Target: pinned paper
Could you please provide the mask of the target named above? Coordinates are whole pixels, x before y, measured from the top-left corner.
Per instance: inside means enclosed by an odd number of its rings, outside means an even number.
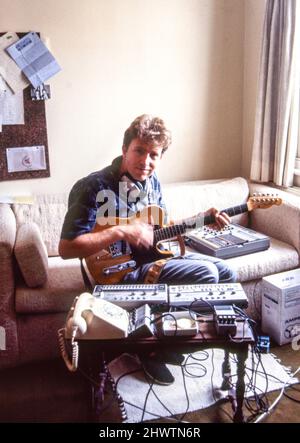
[[[34,87],[35,88],[41,85],[47,80],[61,70],[61,69],[53,56],[35,32],[30,32],[6,49],[6,50],[22,71]]]
[[[46,170],[45,146],[31,146],[29,147],[15,147],[6,149],[7,163],[8,173],[26,171],[42,170]]]
[[[50,85],[45,85],[43,84],[35,88],[32,87],[30,91],[32,100],[45,100],[50,99],[51,95],[50,90]]]
[[[22,90],[14,94],[6,84],[2,77],[0,75],[0,119],[3,125],[13,125],[24,124],[24,107],[23,92]]]
[[[4,78],[6,82],[12,90],[15,93],[23,90],[29,85],[29,81],[25,78],[20,69],[7,53],[6,48],[19,40],[19,38],[16,33],[9,32],[0,37],[0,75]]]

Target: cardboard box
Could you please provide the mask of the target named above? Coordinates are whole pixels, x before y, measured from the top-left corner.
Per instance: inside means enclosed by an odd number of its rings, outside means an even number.
[[[262,278],[262,330],[269,335],[280,345],[287,343],[292,341],[294,337],[300,336],[300,269],[296,269],[291,271],[281,273]]]

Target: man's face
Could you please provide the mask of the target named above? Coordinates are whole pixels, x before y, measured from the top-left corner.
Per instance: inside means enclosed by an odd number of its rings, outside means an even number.
[[[133,178],[140,181],[144,181],[147,177],[151,176],[161,160],[163,148],[158,146],[154,146],[144,142],[137,138],[132,140],[127,150],[127,152],[123,146],[123,165],[125,170],[128,171]]]

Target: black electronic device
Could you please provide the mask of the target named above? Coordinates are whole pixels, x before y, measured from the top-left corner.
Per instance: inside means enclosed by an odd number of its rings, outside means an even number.
[[[212,310],[213,305],[223,305],[234,304],[242,308],[247,308],[248,304],[248,300],[244,290],[240,283],[222,283],[218,284],[204,284],[170,285],[169,288],[169,302],[170,306],[190,306],[192,310],[198,311],[202,311]]]
[[[234,310],[231,305],[225,305],[221,306],[214,306],[214,319],[216,330],[218,335],[229,335],[233,336],[236,334],[237,330],[236,315]]]
[[[200,252],[208,255],[225,259],[248,254],[268,249],[270,245],[270,238],[263,234],[237,224],[232,224],[225,226],[222,230],[218,230],[205,226],[190,232],[185,237],[187,245]]]
[[[131,310],[145,304],[168,304],[168,290],[166,284],[132,284],[124,285],[96,285],[93,292],[93,296],[106,300],[119,306],[127,310]]]
[[[256,345],[258,349],[261,353],[269,353],[270,351],[270,340],[269,336],[258,336],[257,341],[257,345]]]

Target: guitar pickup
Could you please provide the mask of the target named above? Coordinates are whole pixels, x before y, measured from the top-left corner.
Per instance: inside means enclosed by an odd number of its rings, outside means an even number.
[[[120,272],[124,270],[126,270],[130,268],[134,269],[136,266],[136,261],[133,260],[129,260],[129,261],[112,266],[108,267],[103,269],[103,273],[106,275],[108,275],[114,273]]]
[[[131,250],[128,243],[124,241],[119,241],[112,243],[109,247],[109,249],[110,253],[113,258],[124,255],[129,254],[131,254],[132,251]]]

